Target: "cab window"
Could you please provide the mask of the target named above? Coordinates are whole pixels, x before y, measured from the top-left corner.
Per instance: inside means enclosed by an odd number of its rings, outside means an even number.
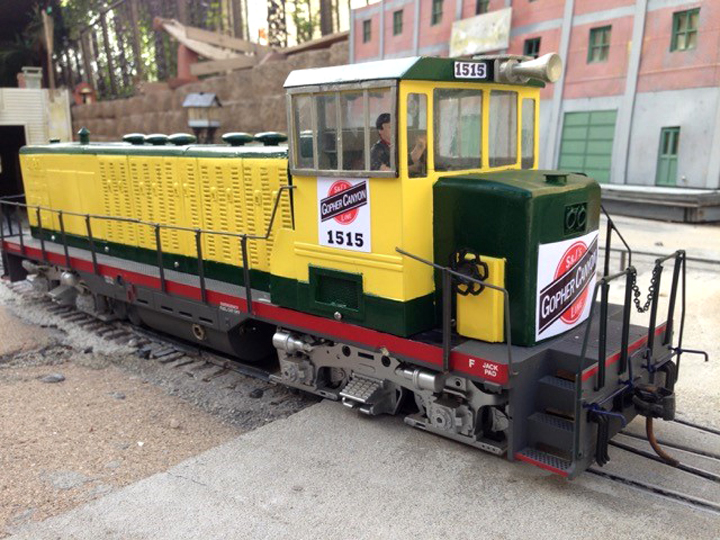
[[[342,134],[342,170],[356,170],[361,171],[366,169],[365,156],[365,111],[363,91],[354,91],[340,93]]]
[[[434,154],[435,170],[442,171],[481,168],[482,146],[482,91],[466,89],[435,89],[433,93],[433,104]]]
[[[523,99],[521,112],[522,118],[521,144],[522,150],[522,158],[521,165],[523,169],[530,169],[534,166],[535,158],[535,100],[531,99]]]
[[[517,164],[517,109],[518,93],[511,91],[491,91],[490,96],[489,125],[489,167],[496,167]]]
[[[295,132],[294,133],[294,143],[295,163],[298,168],[305,169],[309,169],[314,167],[313,154],[312,100],[310,95],[298,95],[293,98],[293,108]]]
[[[361,88],[345,85],[316,92],[296,92],[292,93],[290,119],[293,124],[291,128],[295,141],[291,147],[293,152],[292,167],[307,173],[331,176],[396,176],[396,145],[395,88],[384,84]]]
[[[408,152],[407,159],[408,177],[425,177],[427,173],[427,97],[425,94],[409,93],[407,99],[406,137]]]

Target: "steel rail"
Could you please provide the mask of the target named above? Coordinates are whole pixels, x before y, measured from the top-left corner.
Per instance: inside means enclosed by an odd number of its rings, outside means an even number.
[[[673,442],[660,438],[656,438],[658,443],[666,447],[703,457],[718,460],[720,461],[720,453],[716,453],[695,448],[690,447],[683,444]],[[619,432],[620,435],[626,436],[638,440],[647,442],[647,438],[641,435],[624,430]]]
[[[587,469],[588,473],[611,480],[628,486],[637,488],[641,490],[659,495],[665,498],[684,503],[720,514],[720,504],[665,488],[629,478],[592,467]]]

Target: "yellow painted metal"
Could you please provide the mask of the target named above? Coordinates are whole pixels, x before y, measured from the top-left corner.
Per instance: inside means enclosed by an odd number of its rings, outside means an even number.
[[[48,207],[65,212],[129,218],[151,223],[242,234],[264,235],[268,227],[275,199],[281,187],[288,184],[287,160],[275,158],[225,158],[141,155],[113,155],[43,154],[21,154],[21,163],[28,204]],[[92,219],[93,238],[152,250],[156,249],[154,226],[100,219]],[[292,216],[288,194],[283,194],[272,233],[268,241],[252,241],[248,242],[250,268],[270,272],[269,259],[278,229],[292,227]],[[238,266],[243,266],[239,238],[203,234],[203,259]],[[161,246],[164,253],[196,257],[195,232],[161,228]],[[66,216],[64,222],[67,234],[86,236],[85,218]],[[44,211],[41,215],[43,228],[59,230],[58,214]],[[30,224],[37,226],[36,214],[30,211]]]
[[[292,182],[298,187],[294,193],[295,232],[283,231],[282,249],[275,253],[272,262],[272,272],[276,275],[305,282],[309,281],[309,265],[316,265],[363,276],[363,289],[365,293],[399,301],[407,301],[433,293],[435,287],[433,270],[426,265],[401,256],[394,249],[398,247],[427,259],[433,260],[433,211],[432,186],[439,177],[490,170],[488,163],[488,140],[489,98],[491,90],[511,90],[518,93],[519,98],[539,99],[538,89],[485,83],[400,81],[398,96],[398,119],[408,118],[407,97],[410,93],[425,94],[427,99],[428,146],[426,151],[428,174],[423,178],[409,178],[407,160],[409,149],[403,121],[398,127],[399,178],[368,178],[371,212],[371,254],[319,246],[317,176],[295,176]],[[477,88],[483,91],[482,154],[482,167],[467,171],[434,172],[432,131],[433,121],[433,89],[438,88],[461,88]],[[515,164],[491,169],[496,170],[521,168],[521,150],[518,145],[518,159]],[[518,114],[518,141],[520,141],[521,119]]]
[[[460,335],[489,342],[504,342],[504,302],[503,293],[486,287],[478,296],[456,294],[457,306],[457,330]],[[500,287],[504,287],[505,279],[505,259],[481,256],[481,260],[488,265],[488,276],[485,282]]]

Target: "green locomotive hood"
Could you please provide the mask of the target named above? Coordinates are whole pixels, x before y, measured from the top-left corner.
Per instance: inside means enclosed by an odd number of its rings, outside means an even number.
[[[505,287],[509,292],[513,344],[530,347],[545,338],[539,323],[538,306],[538,267],[553,265],[549,272],[557,272],[558,262],[545,257],[539,261],[541,246],[564,246],[566,241],[587,238],[598,229],[600,209],[600,187],[596,181],[582,174],[536,170],[509,170],[500,172],[478,173],[440,178],[434,186],[434,259],[437,264],[447,265],[453,253],[463,248],[487,256],[506,259]],[[442,286],[437,279],[437,291]]]

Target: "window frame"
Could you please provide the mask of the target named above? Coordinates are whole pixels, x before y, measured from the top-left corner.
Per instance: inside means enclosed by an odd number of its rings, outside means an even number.
[[[523,47],[523,54],[526,56],[531,56],[538,59],[541,43],[541,37],[539,36],[537,37],[529,38],[524,40]],[[534,53],[529,52],[528,49],[531,48],[527,46],[530,44],[535,44],[537,45],[536,49]]]
[[[363,43],[369,43],[372,39],[372,19],[364,19],[363,22]]]
[[[476,0],[475,10],[475,14],[478,15],[488,13],[489,9],[490,0]]]
[[[399,176],[398,155],[398,80],[391,79],[349,84],[334,84],[307,86],[288,88],[286,105],[288,132],[291,138],[288,148],[289,167],[292,174],[299,176],[314,176],[356,178],[395,178]],[[342,134],[343,125],[340,112],[340,94],[349,91],[363,91],[365,134],[364,139],[366,168],[362,170],[342,170],[343,163]],[[369,118],[369,91],[380,88],[390,90],[390,110],[392,131],[391,135],[393,143],[390,155],[390,171],[370,170],[371,131],[375,129],[374,120]],[[316,98],[319,94],[327,94],[332,93],[336,95],[338,106],[336,107],[337,121],[336,149],[338,160],[336,169],[320,169],[319,164]],[[296,168],[296,146],[300,143],[296,139],[296,128],[293,108],[295,101],[294,95],[311,95],[311,106],[313,137],[313,168]]]
[[[444,0],[432,0],[431,9],[431,17],[430,26],[435,26],[441,23],[443,16],[443,8]]]
[[[397,36],[402,34],[403,30],[403,18],[404,16],[403,9],[400,9],[393,12],[393,36]]]
[[[612,25],[606,25],[601,27],[591,28],[589,32],[589,37],[587,61],[588,64],[593,63],[602,63],[608,61],[612,30]],[[594,59],[594,50],[600,50],[600,56],[598,59]],[[603,41],[598,43],[596,37],[600,35],[603,36]],[[606,37],[606,42],[604,39]]]
[[[483,124],[486,113],[485,109],[487,105],[486,101],[489,97],[489,92],[487,89],[466,85],[458,86],[442,86],[434,87],[430,95],[432,106],[432,169],[435,173],[452,173],[460,171],[467,171],[486,168],[487,160],[484,150],[485,148],[485,132]],[[437,128],[439,124],[439,108],[436,106],[438,101],[438,92],[447,92],[449,91],[478,93],[480,98],[480,139],[479,156],[477,156],[478,166],[459,168],[438,168],[438,164],[443,158],[468,159],[475,159],[475,156],[466,157],[462,156],[444,156],[440,154],[440,150],[437,141],[440,134]],[[457,134],[461,133],[462,126],[458,123],[453,131]],[[469,96],[460,96],[452,99],[462,99]],[[428,153],[430,148],[428,144]]]
[[[672,30],[671,37],[670,52],[679,52],[697,49],[697,37],[699,25],[699,17],[700,7],[695,8],[679,11],[673,13]],[[698,26],[691,29],[687,26],[693,13],[697,15]],[[685,48],[678,48],[677,43],[680,35],[684,35],[685,39]],[[686,16],[686,28],[682,31],[679,30],[680,20],[682,16]],[[692,33],[696,36],[695,44],[691,47],[688,46],[688,38]]]

